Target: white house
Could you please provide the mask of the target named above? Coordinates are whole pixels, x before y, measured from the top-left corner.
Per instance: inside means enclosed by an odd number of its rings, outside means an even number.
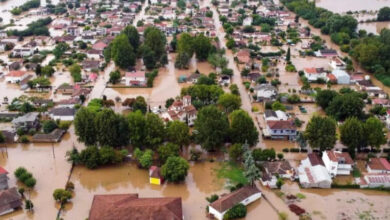
[[[257,101],[270,100],[274,99],[275,98],[277,94],[277,90],[274,86],[266,84],[260,84],[262,85],[255,86],[254,90],[256,95],[257,95]]]
[[[307,158],[301,161],[301,163],[299,167],[298,168],[298,173],[299,181],[303,188],[330,188],[331,186],[332,180],[322,160],[317,154],[313,153],[309,153]]]
[[[319,79],[321,79],[326,80],[327,74],[323,68],[304,68],[304,75],[310,82],[317,81]]]
[[[5,82],[10,83],[18,83],[20,82],[29,76],[29,74],[25,71],[21,71],[17,70],[19,71],[10,71],[5,77]]]
[[[32,56],[34,53],[34,48],[30,47],[20,47],[22,48],[17,48],[13,49],[12,54],[13,56],[20,57],[25,57]]]
[[[357,182],[360,184],[361,188],[376,188],[380,187],[389,188],[390,186],[390,175],[388,174],[367,174],[363,176],[365,177],[359,178]]]
[[[251,16],[246,17],[243,21],[243,25],[245,26],[249,26],[252,25],[253,19]]]
[[[245,186],[235,191],[220,198],[212,203],[208,206],[208,212],[212,215],[218,220],[222,220],[226,212],[234,206],[241,203],[242,204],[246,206],[247,205],[261,198],[261,191],[256,187],[249,186]]]
[[[335,69],[344,70],[346,69],[346,65],[344,61],[343,61],[338,57],[332,57],[332,58],[329,64],[332,69],[335,70]]]
[[[322,159],[326,168],[331,176],[332,177],[334,177],[338,175],[350,175],[351,170],[352,172],[354,162],[350,156],[348,152],[341,152],[332,150],[330,151],[324,151],[322,155]]]
[[[371,158],[367,164],[367,171],[368,173],[377,174],[390,174],[390,164],[387,160],[386,158]]]
[[[269,137],[273,139],[280,139],[295,140],[297,133],[297,129],[292,120],[278,120],[276,121],[268,120],[264,129],[263,130],[263,134],[265,137]]]
[[[135,72],[127,72],[124,78],[126,86],[146,86],[146,80],[145,71],[137,71]]]
[[[54,120],[69,121],[73,121],[75,116],[76,111],[74,108],[60,107],[58,108],[54,108],[49,111],[49,116]]]
[[[195,107],[191,104],[191,96],[187,96],[189,95],[183,97],[182,101],[178,100],[177,100],[169,107],[167,111],[161,114],[161,119],[162,117],[164,121],[169,121],[178,120],[186,123],[190,126],[191,126],[195,123],[194,122],[197,117],[197,111]]]
[[[350,84],[350,75],[346,72],[344,70],[336,69],[332,71],[332,75],[336,78],[337,84]]]

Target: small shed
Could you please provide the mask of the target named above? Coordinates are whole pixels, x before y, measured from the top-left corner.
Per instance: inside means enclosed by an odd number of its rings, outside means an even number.
[[[161,185],[163,182],[164,181],[162,176],[160,172],[160,168],[156,166],[151,166],[149,170],[149,176],[150,184]]]

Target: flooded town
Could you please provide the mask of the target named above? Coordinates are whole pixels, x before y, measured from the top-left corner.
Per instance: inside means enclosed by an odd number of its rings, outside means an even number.
[[[390,0],[100,0],[0,0],[0,219],[114,220],[121,219],[138,220],[199,219],[352,220],[390,219],[390,52]]]

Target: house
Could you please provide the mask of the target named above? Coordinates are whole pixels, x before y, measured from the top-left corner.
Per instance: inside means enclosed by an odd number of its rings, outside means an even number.
[[[76,111],[74,108],[62,107],[57,107],[59,108],[54,108],[49,111],[49,116],[54,120],[69,121],[73,121]]]
[[[336,78],[337,84],[343,84],[347,85],[350,84],[350,77],[348,73],[343,70],[337,69],[336,69],[332,71],[332,75]]]
[[[104,220],[125,219],[129,220],[148,219],[158,219],[181,220],[183,219],[182,203],[181,198],[177,197],[155,198],[139,198],[138,194],[110,194],[108,195],[95,195],[89,213],[88,220]]]
[[[2,167],[0,167],[0,190],[3,190],[8,189],[8,171],[6,170]]]
[[[18,137],[15,131],[5,130],[1,130],[0,132],[2,133],[5,138],[5,143],[15,143],[17,141]]]
[[[248,26],[252,25],[253,19],[251,16],[246,17],[243,21],[243,26]]]
[[[269,120],[267,121],[266,122],[266,126],[263,130],[263,134],[265,137],[269,137],[273,139],[280,139],[295,140],[297,135],[297,129],[292,120],[273,121]]]
[[[241,203],[242,204],[246,206],[247,205],[261,198],[261,192],[257,187],[253,186],[245,186],[224,196],[215,201],[208,206],[208,212],[218,220],[222,220],[226,212],[234,206]]]
[[[309,80],[307,81],[313,82],[317,81],[319,79],[327,80],[327,74],[324,68],[304,68],[304,76]]]
[[[149,170],[149,178],[150,184],[161,185],[163,182],[164,181],[160,171],[160,168],[156,166],[151,166]]]
[[[102,41],[100,41],[96,42],[96,43],[92,45],[92,49],[102,51],[107,47],[107,44]]]
[[[288,120],[288,117],[286,113],[280,110],[275,111],[267,109],[266,109],[264,113],[264,117],[265,121],[283,121]]]
[[[16,118],[12,120],[12,123],[15,128],[18,129],[20,128],[25,130],[36,129],[39,127],[39,113],[37,112],[30,112],[22,116]]]
[[[12,55],[15,57],[28,57],[33,55],[34,53],[34,48],[30,47],[22,47],[18,48],[14,48],[12,52]]]
[[[186,95],[181,99],[183,100],[178,100],[174,101],[172,105],[167,109],[167,111],[162,113],[161,116],[165,121],[169,121],[178,120],[186,123],[190,126],[191,126],[195,123],[194,122],[197,117],[197,111],[195,107],[191,104],[191,96]]]
[[[0,191],[0,216],[3,215],[10,213],[22,207],[23,203],[22,204],[22,199],[20,195],[17,191],[16,187],[14,187],[9,189]]]
[[[301,163],[299,167],[298,168],[298,173],[299,181],[302,187],[305,188],[330,188],[331,186],[332,180],[322,160],[317,154],[313,153],[309,153],[307,158],[301,161]]]
[[[366,86],[363,91],[365,91],[368,95],[370,97],[374,97],[383,98],[381,99],[387,98],[387,93],[383,91],[380,87],[374,86]]]
[[[239,63],[244,64],[249,63],[250,59],[250,54],[249,50],[240,50],[237,54],[236,56]]]
[[[100,61],[98,60],[84,60],[82,63],[82,65],[83,69],[87,71],[91,71],[95,69],[99,69],[100,65]]]
[[[29,73],[25,71],[22,71],[19,70],[15,71],[10,71],[5,77],[5,82],[10,83],[18,83],[22,81],[28,77],[29,75]]]
[[[331,57],[338,56],[337,51],[332,49],[322,49],[324,50],[319,50],[315,52],[315,55],[318,57]]]
[[[329,151],[324,151],[322,155],[322,160],[331,177],[335,177],[338,175],[350,175],[351,171],[352,171],[354,162],[350,156],[349,154],[350,153],[331,150]]]
[[[124,78],[126,86],[146,86],[146,82],[145,71],[137,71],[135,72],[127,72]]]
[[[55,143],[60,142],[63,136],[66,132],[65,130],[58,128],[47,134],[45,133],[38,133],[32,136],[32,142],[37,143]]]
[[[390,101],[389,99],[381,98],[375,98],[373,99],[372,100],[372,105],[378,105],[386,108],[390,108]]]
[[[367,172],[373,174],[390,174],[390,164],[387,160],[386,158],[370,158],[370,159],[367,164]]]
[[[71,98],[67,99],[61,100],[56,103],[57,107],[61,107],[74,108],[76,104],[81,104],[81,100],[78,98]]]
[[[335,69],[344,70],[346,69],[346,63],[343,61],[338,57],[332,57],[332,58],[329,64],[332,69],[335,70]]]
[[[287,160],[282,160],[284,161],[266,161],[263,165],[264,172],[261,178],[261,181],[264,186],[267,186],[271,188],[276,188],[277,176],[281,178],[291,179],[292,180],[293,179],[295,175],[295,171],[294,169]]]
[[[269,84],[262,84],[254,86],[254,90],[255,94],[256,94],[257,100],[259,102],[265,101],[272,100],[277,97],[277,89],[273,86]]]
[[[362,177],[357,179],[357,183],[359,184],[361,188],[380,188],[378,187],[389,188],[390,186],[390,175],[388,174],[367,174]]]

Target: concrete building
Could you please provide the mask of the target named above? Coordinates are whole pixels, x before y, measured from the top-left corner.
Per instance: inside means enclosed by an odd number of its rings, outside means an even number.
[[[390,174],[390,164],[387,160],[386,158],[372,158],[368,161],[367,166],[367,172],[373,174]]]
[[[307,158],[301,161],[301,163],[299,167],[298,168],[298,173],[299,181],[302,187],[305,188],[330,188],[331,186],[332,180],[322,160],[317,154],[313,153],[309,153]]]
[[[352,171],[354,162],[350,156],[348,152],[341,152],[332,150],[330,151],[324,151],[322,155],[322,159],[326,168],[331,176],[331,177],[335,177],[338,175],[350,175],[351,171]]]

